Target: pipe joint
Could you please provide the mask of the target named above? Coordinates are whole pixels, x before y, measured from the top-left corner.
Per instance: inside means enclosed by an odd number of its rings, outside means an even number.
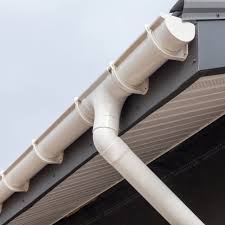
[[[95,105],[95,118],[94,122],[93,131],[97,130],[95,129],[105,128],[110,129],[112,130],[118,134],[119,126],[119,122],[121,109],[122,107],[118,104],[114,104],[111,102],[110,103],[105,103],[105,107],[103,102],[99,102],[99,103]],[[107,104],[109,104],[108,107]]]
[[[108,163],[109,163],[113,166],[125,155],[128,150],[129,152],[129,148],[121,148],[121,147],[123,144],[123,142],[120,137],[119,138],[117,134],[115,131],[105,128],[98,129],[94,131],[93,137],[95,145],[102,157],[106,159]]]
[[[90,102],[91,102],[94,109],[94,126],[93,130],[95,130],[99,128],[108,128],[113,130],[117,133],[118,133],[119,127],[119,122],[121,110],[123,106],[126,99],[126,98],[131,94],[124,90],[124,89],[120,84],[115,78],[115,76],[111,73],[109,73],[109,74],[105,80],[95,91],[91,96],[90,98]]]
[[[111,94],[103,91],[103,93],[96,96],[96,100],[94,102],[95,117],[93,129],[95,131],[96,129],[103,128],[107,128],[113,130],[118,134],[119,127],[119,123],[121,111],[125,100],[126,100],[126,97],[124,97],[118,98],[117,93],[118,90],[115,90],[115,95],[109,95]]]

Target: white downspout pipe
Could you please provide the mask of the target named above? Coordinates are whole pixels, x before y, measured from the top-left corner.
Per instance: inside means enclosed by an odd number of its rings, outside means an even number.
[[[159,17],[137,40],[119,59],[112,64],[102,77],[76,100],[76,106],[71,106],[41,137],[34,141],[27,151],[0,176],[0,205],[11,195],[15,192],[27,191],[29,186],[29,180],[45,166],[54,163],[61,163],[63,159],[63,153],[66,147],[73,143],[76,139],[92,126],[94,121],[93,137],[95,145],[100,154],[126,179],[133,185],[136,189],[167,221],[173,225],[187,225],[194,224],[198,225],[203,224],[154,174],[130,149],[118,136],[120,113],[123,105],[127,97],[131,94],[145,94],[148,89],[148,77],[168,60],[177,60],[181,61],[185,60],[188,54],[188,43],[194,38],[195,32],[194,25],[187,23],[183,23],[181,19],[169,15]]]
[[[108,128],[98,128],[94,133],[95,144],[99,152],[107,162],[111,164],[143,197],[168,221],[171,225],[202,225],[204,224],[183,202],[161,181],[131,150],[123,140],[117,136],[116,131],[112,129]]]
[[[98,151],[108,163],[112,165],[157,211],[172,225],[202,225],[204,224],[176,195],[147,167],[132,151],[122,139],[118,137],[120,113],[125,100],[130,94],[135,93],[144,94],[147,90],[146,79],[165,62],[169,59],[178,59],[182,60],[186,53],[185,49],[188,42],[194,38],[194,25],[187,23],[182,23],[180,19],[169,16],[165,16],[157,20],[151,28],[147,28],[147,39],[144,41],[127,56],[123,56],[108,69],[110,73],[104,82],[97,87],[96,89],[86,100],[92,105],[94,113],[94,122],[93,135],[94,143]]]

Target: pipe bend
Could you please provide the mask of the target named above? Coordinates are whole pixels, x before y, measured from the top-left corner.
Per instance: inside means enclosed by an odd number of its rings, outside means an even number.
[[[129,148],[119,136],[118,138],[117,132],[114,130],[110,128],[97,128],[99,129],[95,129],[93,133],[93,139],[95,146],[100,154],[101,155],[102,155],[104,159],[113,166],[115,166],[118,162],[126,153],[127,152],[131,150]]]

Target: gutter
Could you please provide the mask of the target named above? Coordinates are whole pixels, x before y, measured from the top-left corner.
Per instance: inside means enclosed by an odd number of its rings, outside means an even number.
[[[39,172],[44,167],[49,164],[60,164],[63,159],[63,153],[65,149],[82,135],[86,131],[93,126],[93,136],[95,145],[100,154],[126,179],[130,182],[143,197],[171,224],[197,224],[203,224],[160,180],[130,149],[118,136],[120,113],[123,105],[127,97],[132,94],[145,94],[148,90],[148,77],[164,64],[167,60],[173,60],[184,61],[188,54],[188,43],[194,38],[195,28],[191,23],[183,23],[181,19],[169,15],[165,15],[158,18],[151,26],[147,26],[145,31],[123,55],[111,65],[95,83],[77,99],[73,105],[39,138],[33,141],[32,144],[25,153],[2,174],[0,182],[0,202],[1,204],[11,196],[15,192],[20,192],[27,191],[29,187],[29,180]]]

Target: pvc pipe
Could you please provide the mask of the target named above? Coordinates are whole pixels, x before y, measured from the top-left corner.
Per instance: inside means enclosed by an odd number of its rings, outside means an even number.
[[[111,164],[143,197],[172,225],[203,225],[204,223],[182,202],[161,180],[139,159],[130,149],[123,141],[121,138],[119,138],[114,130],[106,128],[98,128],[94,133],[94,138],[96,146],[99,152],[107,162]]]

